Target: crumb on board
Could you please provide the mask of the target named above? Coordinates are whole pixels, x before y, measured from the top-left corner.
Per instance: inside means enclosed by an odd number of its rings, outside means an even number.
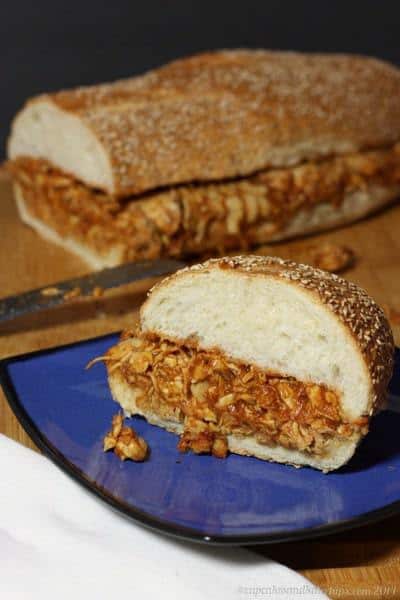
[[[338,244],[328,243],[323,243],[325,244],[312,246],[308,249],[309,257],[308,263],[317,268],[334,273],[342,272],[355,264],[355,254],[353,250],[347,246]]]
[[[138,435],[132,428],[123,425],[124,419],[122,414],[118,414],[113,417],[111,430],[105,435],[103,442],[103,448],[104,452],[111,450],[123,461],[129,459],[137,462],[144,461],[148,455],[148,446],[144,439]]]
[[[92,295],[94,298],[98,298],[102,297],[104,293],[104,289],[103,288],[99,286],[96,286],[93,288]]]
[[[329,242],[314,244],[291,253],[289,258],[299,263],[304,263],[323,270],[334,273],[340,273],[354,266],[356,261],[356,254],[350,247],[343,245]],[[277,248],[274,248],[269,245],[262,245],[256,249],[255,254],[263,256],[275,255]],[[281,258],[287,258],[286,254]]]
[[[59,288],[55,287],[49,287],[42,289],[41,292],[40,292],[42,296],[49,297],[58,295],[62,292],[61,291]]]
[[[75,287],[70,290],[64,293],[64,300],[71,300],[77,298],[81,295],[81,291],[80,287]]]

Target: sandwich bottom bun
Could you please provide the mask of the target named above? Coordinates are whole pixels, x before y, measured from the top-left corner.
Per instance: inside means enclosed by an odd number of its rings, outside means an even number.
[[[141,309],[139,326],[136,330],[125,332],[117,345],[110,349],[105,357],[112,395],[127,415],[141,414],[151,423],[180,435],[178,446],[181,451],[208,452],[221,459],[231,452],[298,466],[305,465],[326,471],[338,469],[352,457],[360,440],[366,435],[371,417],[384,405],[387,386],[392,372],[394,346],[391,331],[383,312],[366,293],[355,285],[332,274],[292,262],[270,257],[247,256],[212,260],[180,271],[155,286]]]

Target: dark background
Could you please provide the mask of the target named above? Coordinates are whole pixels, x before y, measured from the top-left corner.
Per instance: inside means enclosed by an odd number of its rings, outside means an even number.
[[[258,47],[322,51],[356,52],[379,56],[400,64],[400,0],[244,0],[240,1],[142,0],[80,0],[0,0],[0,160],[4,157],[5,143],[11,118],[27,97],[43,91],[110,80],[138,73],[181,55],[219,47]]]

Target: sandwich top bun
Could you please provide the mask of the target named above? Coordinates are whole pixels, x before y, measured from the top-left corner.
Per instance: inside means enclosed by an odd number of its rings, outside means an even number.
[[[261,169],[295,165],[306,160],[392,145],[400,139],[400,71],[394,67],[376,59],[347,55],[312,55],[284,52],[234,50],[207,53],[176,61],[142,76],[105,84],[38,96],[29,101],[14,120],[8,148],[9,158],[27,157],[40,158],[92,187],[120,196],[125,196],[168,185],[189,182],[217,180],[247,175]]]
[[[228,356],[283,376],[293,377],[301,381],[323,384],[339,393],[344,416],[351,420],[374,414],[384,403],[388,383],[392,374],[394,345],[390,327],[382,310],[361,288],[337,276],[305,265],[270,257],[241,256],[232,258],[216,259],[179,271],[154,287],[141,310],[141,329],[145,335],[154,335],[182,343],[194,344],[201,349],[216,349]]]

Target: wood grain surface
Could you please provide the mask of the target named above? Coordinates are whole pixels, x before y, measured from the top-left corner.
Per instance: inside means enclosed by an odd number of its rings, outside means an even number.
[[[400,516],[374,525],[354,530],[348,533],[322,538],[313,541],[258,547],[258,551],[299,571],[312,581],[323,588],[331,598],[351,599],[355,598],[400,599]],[[108,293],[102,298],[71,302],[55,310],[21,318],[13,322],[0,326],[0,355],[3,357],[58,345],[119,330],[132,324],[151,280]],[[397,343],[400,344],[400,319],[394,313],[400,310],[400,204],[350,227],[311,238],[262,248],[262,252],[304,261],[310,246],[321,240],[346,244],[354,250],[357,256],[356,265],[344,275],[364,287],[379,302],[392,308],[393,326]],[[0,176],[0,293],[3,296],[85,273],[87,268],[79,259],[42,240],[32,231],[19,223],[12,196],[10,183],[3,172]],[[17,422],[0,392],[0,432],[32,448],[33,444]]]

